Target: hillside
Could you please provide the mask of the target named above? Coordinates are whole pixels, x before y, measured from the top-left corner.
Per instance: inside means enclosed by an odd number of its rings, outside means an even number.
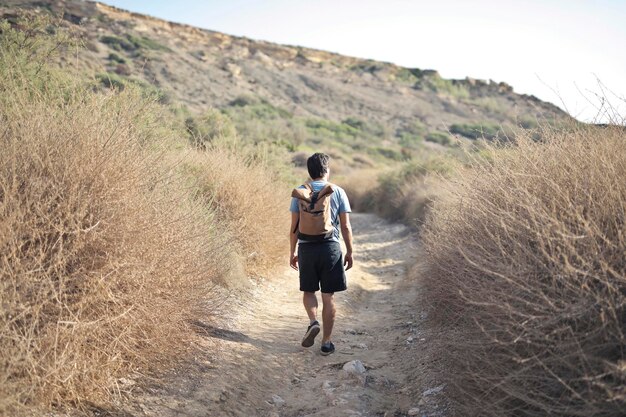
[[[291,151],[332,148],[351,165],[370,165],[376,161],[408,159],[425,149],[440,149],[451,144],[450,133],[472,139],[483,135],[489,138],[503,133],[511,135],[515,126],[534,127],[539,123],[570,118],[562,110],[533,96],[516,94],[507,83],[473,79],[449,80],[441,78],[437,71],[402,67],[389,63],[355,58],[317,50],[253,40],[166,21],[112,7],[101,3],[76,0],[55,0],[39,1],[1,0],[0,14],[15,20],[25,7],[62,16],[68,25],[82,32],[86,47],[75,58],[62,63],[66,67],[75,67],[97,77],[105,85],[121,86],[129,82],[161,89],[163,101],[184,104],[184,114],[197,115],[211,108],[218,108],[230,116],[242,137],[254,142],[269,140],[284,145]],[[346,154],[363,154],[355,159]]]

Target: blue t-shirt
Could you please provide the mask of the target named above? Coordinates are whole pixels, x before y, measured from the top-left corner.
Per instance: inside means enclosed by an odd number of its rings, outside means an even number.
[[[331,196],[331,203],[330,207],[331,213],[331,220],[334,228],[332,240],[339,242],[339,222],[340,224],[339,214],[344,213],[350,213],[351,209],[349,201],[345,192],[341,187],[334,185],[334,191]],[[322,180],[317,181],[313,181],[310,183],[314,191],[318,191],[322,189],[327,182]],[[294,213],[299,213],[298,199],[292,197],[290,211]],[[310,243],[307,241],[299,240],[298,243]],[[306,188],[304,185],[297,188]]]

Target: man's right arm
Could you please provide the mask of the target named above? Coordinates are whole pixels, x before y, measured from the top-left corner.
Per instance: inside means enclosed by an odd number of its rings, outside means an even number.
[[[353,267],[353,242],[352,231],[348,212],[344,212],[339,214],[340,221],[341,225],[341,232],[347,251],[345,257],[344,265],[346,265],[346,271]]]

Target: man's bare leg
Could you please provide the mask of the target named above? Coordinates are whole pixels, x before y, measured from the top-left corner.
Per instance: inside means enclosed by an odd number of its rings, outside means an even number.
[[[322,313],[323,321],[323,335],[322,344],[326,343],[330,341],[335,319],[336,310],[334,302],[334,293],[322,293],[323,309]]]
[[[303,292],[303,303],[308,316],[311,322],[312,323],[317,320],[317,316],[318,302],[317,298],[314,292]]]

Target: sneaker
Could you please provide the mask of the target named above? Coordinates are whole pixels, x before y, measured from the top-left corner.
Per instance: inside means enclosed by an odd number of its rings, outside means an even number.
[[[314,344],[314,340],[317,335],[319,334],[320,330],[320,326],[318,321],[315,321],[308,327],[301,344],[304,347],[310,347]]]
[[[335,347],[333,343],[331,342],[327,342],[321,346],[321,355],[326,356],[331,354],[334,353],[335,349]]]

